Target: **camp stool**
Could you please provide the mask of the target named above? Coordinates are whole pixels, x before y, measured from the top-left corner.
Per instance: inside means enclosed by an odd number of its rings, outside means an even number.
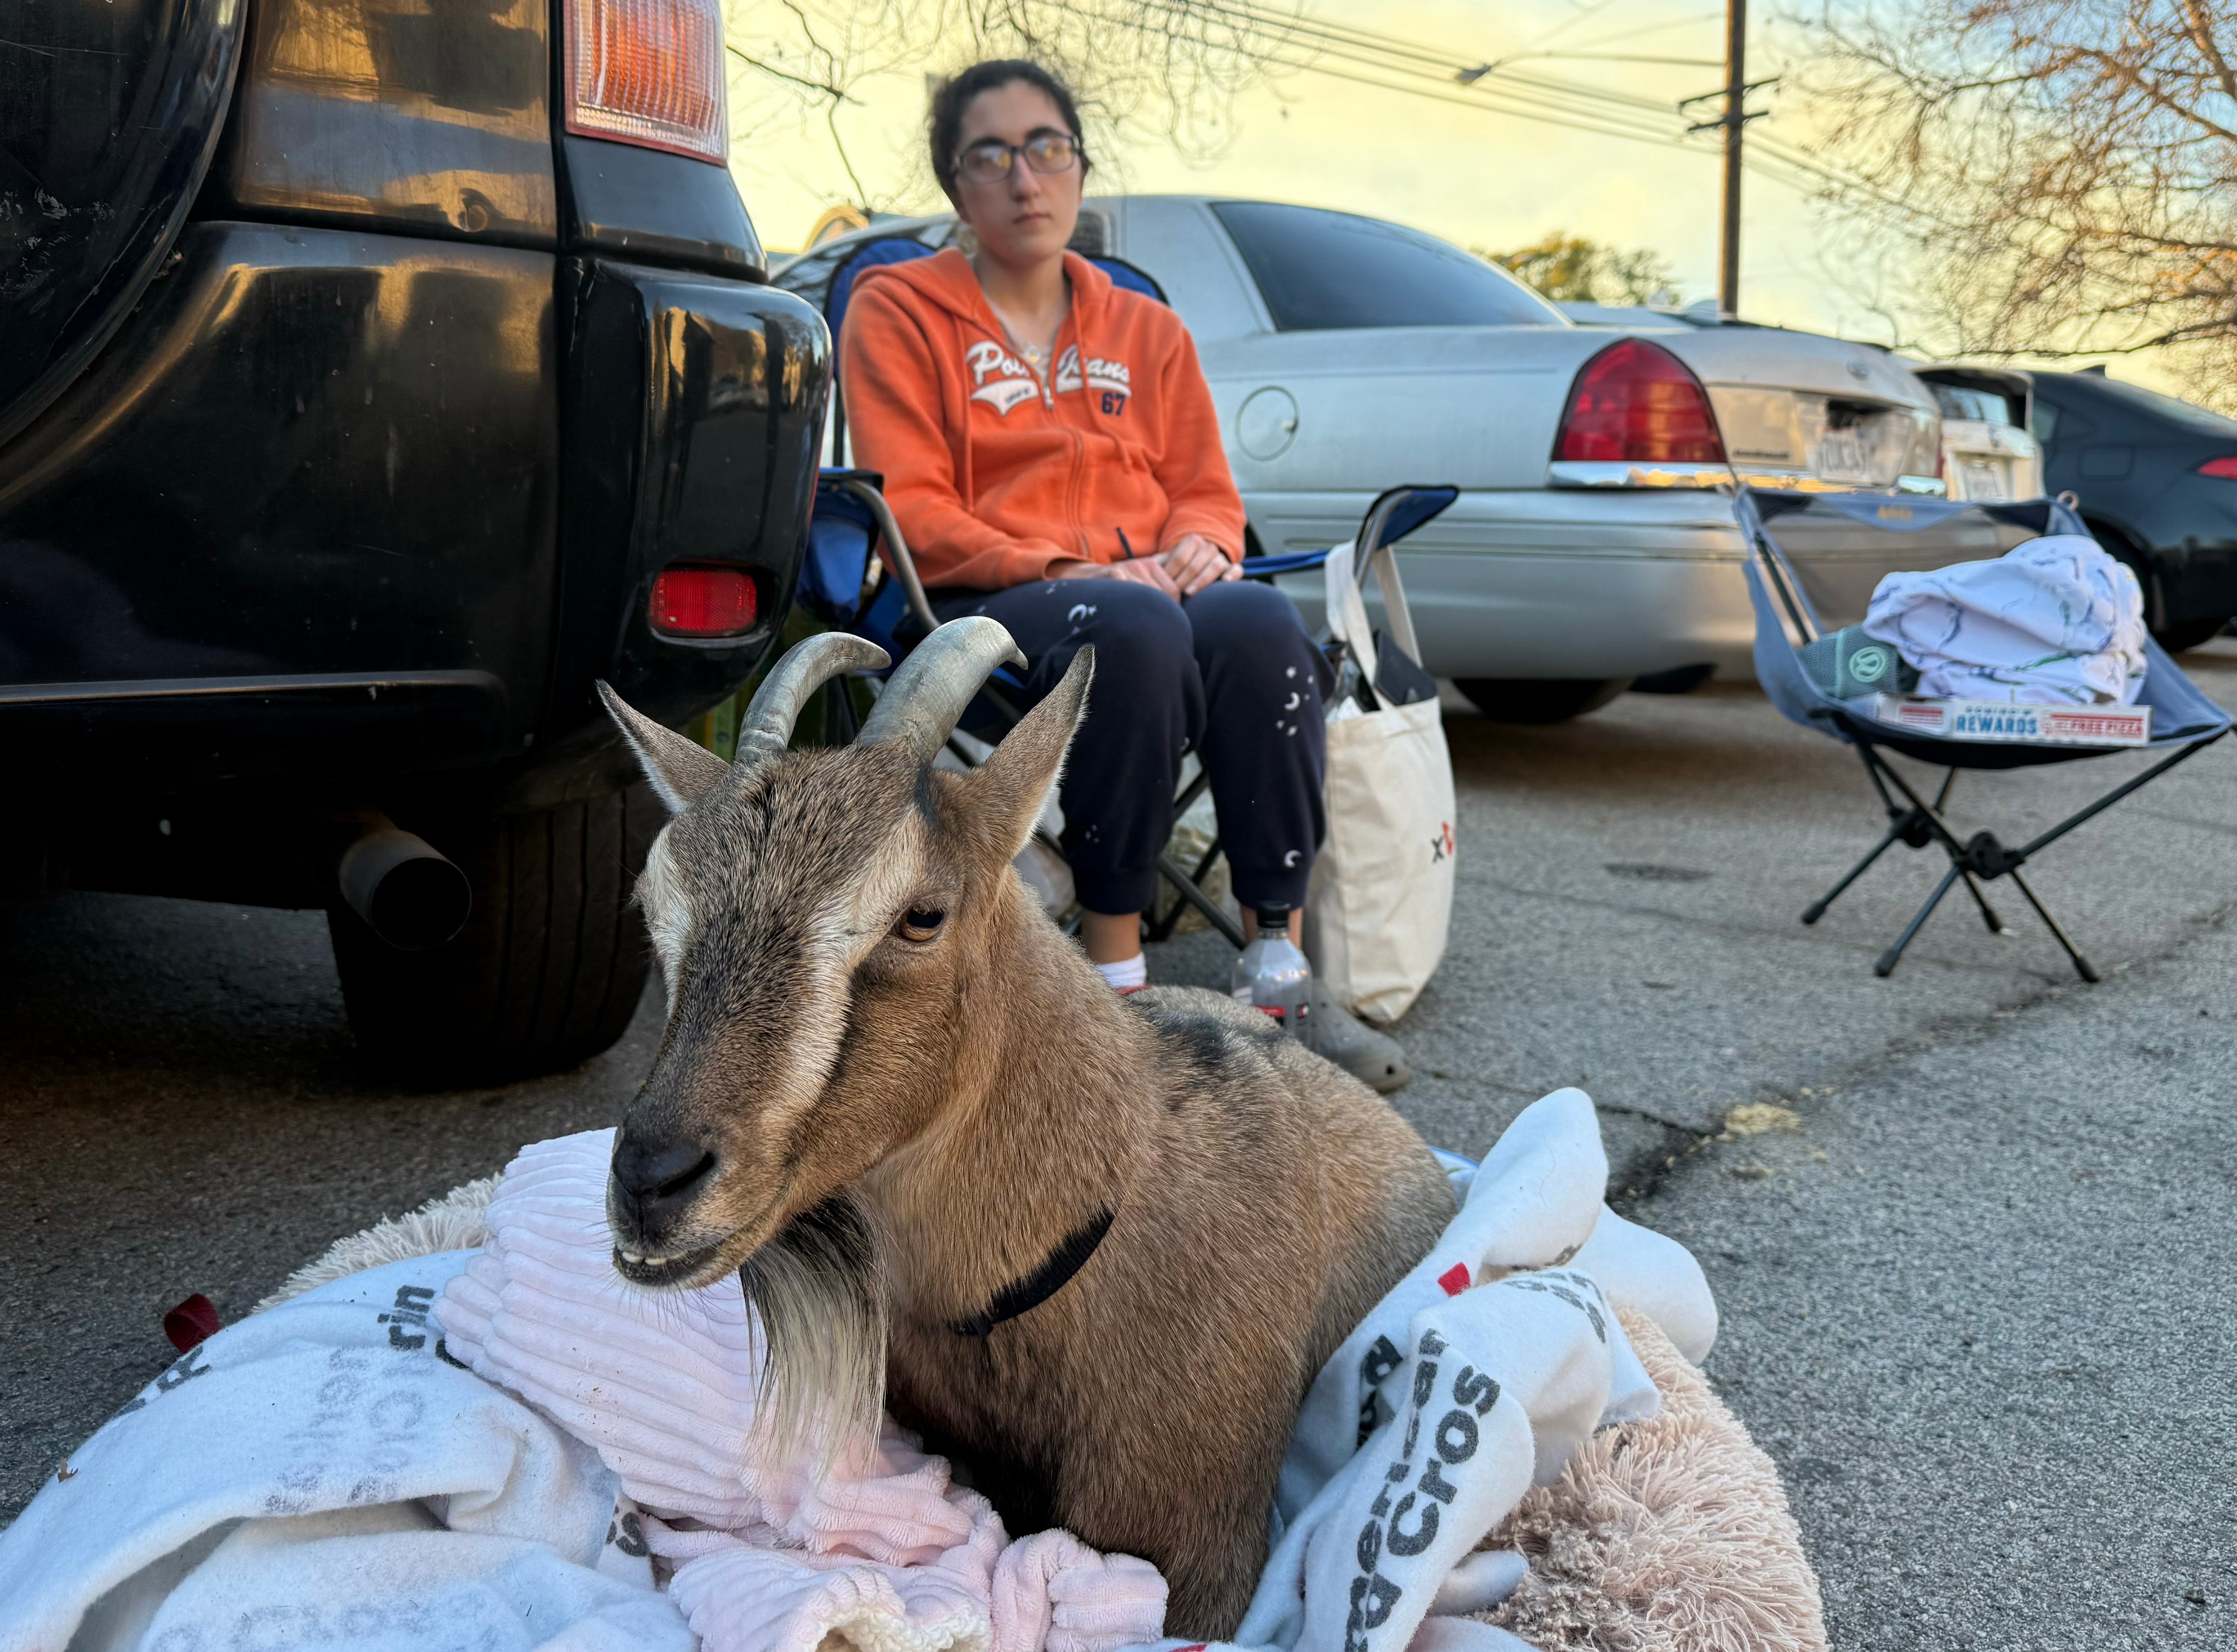
[[[1941,900],[1962,882],[1993,934],[2006,928],[1981,885],[2008,877],[2061,946],[2082,980],[2094,983],[2101,977],[2022,875],[2021,868],[2052,844],[2229,733],[2232,717],[2197,689],[2157,643],[2146,639],[2147,670],[2135,705],[2151,710],[2149,749],[2168,753],[2164,759],[2015,848],[1986,830],[1961,840],[1943,813],[1960,770],[1995,771],[2100,758],[2139,747],[1944,738],[1879,719],[1877,696],[1837,701],[1817,688],[1800,662],[1798,648],[1826,633],[1817,605],[1767,523],[1833,512],[1890,532],[1911,531],[1973,512],[1990,554],[2040,535],[2089,535],[2078,515],[2062,499],[1980,504],[1906,497],[1892,507],[1883,495],[1760,495],[1742,484],[1736,491],[1735,517],[1747,542],[1745,573],[1755,615],[1754,661],[1759,681],[1774,705],[1791,721],[1849,744],[1857,751],[1889,820],[1879,839],[1800,919],[1811,925],[1889,848],[1899,841],[1916,850],[1938,845],[1949,860],[1948,870],[1892,944],[1874,962],[1875,975],[1887,977]],[[1891,753],[1948,770],[1930,801],[1889,760]]]

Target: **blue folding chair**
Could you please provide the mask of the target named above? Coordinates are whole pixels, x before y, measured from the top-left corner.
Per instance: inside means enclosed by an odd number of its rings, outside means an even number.
[[[835,467],[821,472],[810,538],[796,599],[823,623],[872,640],[897,664],[938,622],[875,472]],[[1441,513],[1459,497],[1455,487],[1395,487],[1371,503],[1356,543],[1365,549],[1357,560],[1363,574],[1368,551],[1394,543]],[[1166,939],[1184,909],[1193,908],[1238,948],[1244,943],[1241,927],[1201,886],[1222,852],[1216,838],[1192,869],[1160,852],[1154,865],[1179,898],[1167,912],[1149,921],[1149,939]],[[959,724],[975,738],[996,739],[1020,719],[1023,681],[1007,667],[997,670]],[[1434,681],[1415,671],[1416,681],[1403,680],[1409,663],[1396,648],[1380,650],[1377,688],[1383,695],[1402,704],[1435,692]],[[1321,565],[1330,553],[1324,550],[1244,560],[1245,576],[1264,578]],[[1174,798],[1176,819],[1193,805],[1210,783],[1201,767]],[[951,739],[950,748],[967,767],[978,760],[967,747]],[[851,703],[835,682],[841,717],[851,720]],[[1061,846],[1043,837],[1046,846],[1061,855]]]
[[[1735,516],[1748,543],[1745,571],[1756,619],[1754,660],[1759,684],[1788,719],[1844,741],[1856,748],[1890,820],[1881,839],[1825,896],[1805,911],[1801,922],[1811,925],[1888,849],[1899,841],[1916,850],[1938,844],[1950,868],[1894,943],[1875,961],[1875,975],[1890,976],[1921,927],[1955,885],[1963,882],[1992,933],[2005,928],[1980,885],[2008,876],[2065,951],[2082,979],[2094,984],[2100,977],[2020,873],[2022,867],[2049,845],[2228,734],[2232,716],[2199,691],[2155,642],[2146,641],[2147,671],[2135,703],[2152,710],[2149,747],[2171,754],[2016,848],[1985,830],[1961,841],[1943,813],[1959,770],[2000,770],[2102,757],[2136,747],[1972,741],[1934,736],[1877,720],[1873,695],[1839,701],[1821,690],[1806,673],[1790,631],[1806,645],[1825,631],[1797,572],[1769,530],[1758,498],[1743,484],[1736,492]],[[1985,523],[2039,534],[2089,534],[2079,516],[2062,502],[2046,499],[1993,505],[1906,498],[1903,513],[1891,517],[1867,497],[1826,496],[1805,501],[1781,499],[1783,510],[1833,511],[1893,532],[1945,524],[1959,512],[1976,512]],[[1930,803],[1887,760],[1890,752],[1949,770]]]

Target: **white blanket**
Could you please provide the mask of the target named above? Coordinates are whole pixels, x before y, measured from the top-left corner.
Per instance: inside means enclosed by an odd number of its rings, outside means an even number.
[[[1154,1642],[1165,1586],[1145,1562],[1096,1553],[1060,1531],[1009,1543],[993,1511],[894,1432],[817,1475],[767,1457],[752,1426],[756,1331],[734,1280],[685,1294],[638,1293],[610,1274],[601,1208],[606,1132],[527,1149],[491,1206],[492,1243],[354,1274],[223,1331],[174,1366],[79,1451],[0,1540],[0,1652],[178,1652],[320,1641],[407,1652],[462,1645],[625,1651],[814,1652],[831,1635],[867,1652],[1101,1652]],[[1524,1575],[1521,1555],[1472,1552],[1533,1484],[1552,1478],[1591,1429],[1653,1413],[1659,1402],[1608,1304],[1643,1310],[1696,1360],[1715,1334],[1715,1307],[1689,1254],[1604,1209],[1606,1165],[1589,1098],[1564,1089],[1523,1111],[1480,1169],[1456,1176],[1466,1202],[1435,1250],[1365,1320],[1316,1379],[1282,1470],[1272,1555],[1237,1642],[1254,1648],[1373,1652],[1513,1652],[1521,1642],[1455,1615],[1496,1603]]]
[[[1923,696],[2040,704],[2132,704],[2146,669],[2141,595],[2135,574],[2089,536],[2061,534],[2027,540],[2000,558],[1958,563],[1931,571],[1889,574],[1876,587],[1862,629],[1893,647],[1921,673],[1917,692]]]
[[[0,1648],[8,1652],[155,1652],[330,1643],[385,1652],[467,1645],[502,1652],[549,1647],[576,1652],[691,1652],[694,1638],[617,1519],[617,1480],[587,1447],[519,1400],[449,1360],[427,1308],[472,1254],[453,1252],[392,1264],[342,1280],[221,1332],[175,1363],[70,1457],[0,1539]]]

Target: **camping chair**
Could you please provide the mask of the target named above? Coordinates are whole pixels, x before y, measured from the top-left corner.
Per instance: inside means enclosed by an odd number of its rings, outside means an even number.
[[[875,472],[828,468],[822,473],[796,600],[821,622],[875,642],[895,663],[939,624]],[[1237,948],[1245,944],[1242,927],[1202,886],[1222,852],[1216,837],[1191,868],[1160,852],[1154,867],[1178,898],[1168,912],[1147,918],[1148,939],[1165,940],[1184,910],[1193,909]],[[1370,505],[1356,543],[1371,550],[1395,543],[1439,514],[1458,497],[1457,488],[1403,487],[1389,490]],[[974,739],[999,735],[1020,720],[1022,681],[1011,668],[998,668],[959,725]],[[1244,575],[1263,579],[1321,565],[1330,551],[1321,550],[1244,560]],[[1174,798],[1174,818],[1183,816],[1210,785],[1200,763]],[[851,734],[851,705],[841,679],[828,686],[846,733]],[[967,768],[980,760],[965,743],[951,736],[949,749]],[[1061,848],[1051,837],[1037,832],[1037,840],[1061,857]],[[1408,663],[1398,649],[1383,650],[1397,668]]]
[[[842,464],[848,451],[842,385],[834,385],[832,454],[841,464],[822,471],[797,599],[819,620],[875,642],[896,662],[937,623],[901,534],[882,495],[882,477]],[[1242,927],[1202,886],[1222,852],[1216,837],[1190,869],[1161,852],[1155,868],[1178,898],[1168,910],[1147,918],[1148,939],[1167,939],[1186,911],[1194,910],[1237,948],[1244,944]],[[839,337],[856,278],[871,267],[932,256],[939,248],[910,236],[873,238],[853,250],[832,273],[822,306],[833,338]],[[1395,489],[1377,498],[1369,510],[1360,543],[1372,547],[1396,542],[1444,510],[1458,494],[1454,489]],[[1018,721],[1021,681],[1007,668],[998,669],[961,721],[965,734],[1000,733]],[[1152,276],[1119,258],[1086,254],[1116,285],[1166,304],[1169,300]],[[1245,575],[1263,578],[1319,566],[1330,553],[1323,549],[1244,561]],[[1180,819],[1209,787],[1200,763],[1174,799],[1174,817]],[[842,730],[851,723],[852,704],[841,682],[828,688]],[[978,760],[962,741],[951,739],[949,750],[968,767]],[[1061,856],[1061,849],[1050,837],[1036,833],[1043,846]]]
[[[1800,921],[1811,925],[1889,848],[1899,841],[1916,850],[1938,845],[1949,860],[1948,870],[1895,941],[1874,963],[1877,977],[1891,975],[1910,943],[1950,890],[1962,882],[1992,934],[2005,931],[1981,885],[2008,877],[2059,944],[2084,982],[2100,977],[2021,874],[2021,868],[2056,841],[2229,733],[2232,717],[2198,691],[2156,642],[2146,640],[2147,670],[2135,704],[2151,709],[2148,748],[2169,753],[2164,759],[2016,848],[1984,830],[1962,841],[1943,813],[1959,771],[2009,769],[2107,756],[2135,747],[1988,741],[1943,737],[1879,720],[1871,695],[1844,702],[1828,696],[1807,675],[1797,650],[1825,632],[1800,576],[1766,526],[1761,502],[1744,484],[1736,491],[1735,516],[1747,541],[1746,576],[1756,618],[1754,659],[1759,681],[1776,707],[1790,720],[1843,740],[1855,747],[1890,820],[1879,840],[1826,894],[1806,909]],[[1892,518],[1869,499],[1827,496],[1812,500],[1779,498],[1779,510],[1831,511],[1896,532],[1944,523],[1959,512],[1976,511],[1990,526],[2036,534],[2089,534],[2078,516],[2062,501],[2041,500],[1994,505],[1906,498],[1903,513]],[[1888,759],[1891,753],[1948,770],[1930,802]]]

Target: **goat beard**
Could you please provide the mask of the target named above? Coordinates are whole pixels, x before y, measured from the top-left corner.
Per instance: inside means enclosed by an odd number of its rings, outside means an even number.
[[[756,1414],[779,1462],[813,1458],[827,1467],[875,1444],[883,1412],[887,1327],[882,1272],[868,1221],[851,1196],[841,1193],[805,1211],[752,1254],[739,1268],[745,1297],[756,1312],[766,1339],[756,1399]]]

